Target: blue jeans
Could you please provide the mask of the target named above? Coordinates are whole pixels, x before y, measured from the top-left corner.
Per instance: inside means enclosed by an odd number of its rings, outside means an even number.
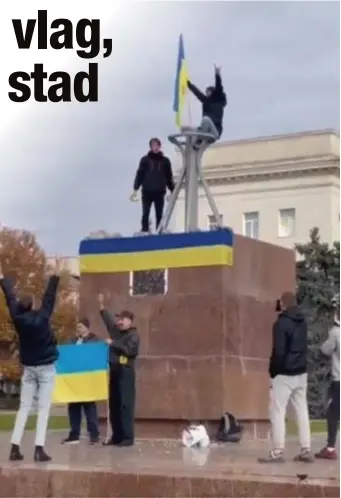
[[[215,140],[219,140],[219,133],[215,125],[211,119],[207,116],[203,116],[202,119],[199,129],[204,133],[206,133],[210,134],[214,136]]]
[[[79,439],[81,430],[82,408],[86,418],[87,428],[90,438],[98,438],[99,434],[98,423],[97,407],[95,402],[82,402],[78,403],[68,403],[68,412],[70,424],[70,437],[75,439]]]
[[[44,446],[45,442],[52,397],[55,381],[55,364],[49,365],[35,366],[25,366],[21,380],[20,405],[16,418],[15,425],[12,436],[11,443],[16,445],[20,445],[27,421],[29,415],[35,398],[37,399],[37,420],[35,446]]]

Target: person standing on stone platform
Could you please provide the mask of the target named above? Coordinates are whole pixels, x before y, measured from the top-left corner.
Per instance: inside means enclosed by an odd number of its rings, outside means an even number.
[[[75,444],[79,443],[81,429],[82,411],[84,411],[91,446],[99,441],[99,430],[97,406],[95,401],[88,401],[86,402],[73,402],[68,404],[68,413],[70,425],[70,432],[68,437],[62,441],[62,444]],[[94,342],[100,339],[90,331],[90,321],[85,317],[78,321],[76,329],[76,335],[72,342],[72,343],[80,346],[83,344]]]
[[[270,415],[272,442],[272,449],[267,457],[258,460],[262,463],[284,463],[285,436],[286,426],[286,412],[290,401],[296,413],[301,451],[295,458],[295,461],[309,463],[315,461],[311,452],[311,436],[307,397],[307,365],[308,343],[308,330],[305,318],[297,305],[296,296],[291,292],[285,292],[279,301],[281,311],[273,326],[273,340],[269,371],[271,380],[270,397]]]
[[[33,297],[28,295],[17,299],[13,291],[11,282],[5,278],[0,263],[0,285],[3,291],[10,315],[17,333],[19,342],[19,352],[21,363],[23,367],[23,374],[21,380],[20,403],[11,440],[10,461],[20,461],[24,458],[20,451],[20,445],[27,421],[34,399],[37,399],[38,409],[34,456],[34,460],[38,462],[46,462],[52,459],[44,450],[45,442],[56,371],[55,364],[58,358],[58,353],[56,340],[50,325],[50,319],[54,309],[61,265],[60,260],[56,260],[55,275],[50,277],[40,308],[35,308]]]
[[[151,206],[154,205],[156,222],[156,231],[162,219],[164,208],[167,187],[171,193],[174,189],[174,183],[171,163],[168,157],[164,156],[161,150],[161,141],[157,138],[152,138],[149,142],[150,149],[147,155],[143,156],[140,161],[138,169],[134,180],[133,193],[130,198],[133,201],[137,199],[137,191],[142,187],[142,212],[141,231],[148,234],[150,230],[150,214]]]
[[[202,132],[213,135],[215,140],[219,139],[223,130],[223,125],[224,109],[227,104],[227,99],[223,88],[220,68],[214,66],[215,76],[215,86],[208,86],[206,89],[205,94],[200,91],[194,84],[188,81],[188,88],[197,98],[202,104],[202,120],[198,129]]]
[[[329,333],[328,338],[323,344],[321,348],[322,353],[331,358],[332,368],[332,380],[329,391],[329,400],[327,412],[327,446],[315,455],[317,459],[336,460],[337,456],[336,446],[339,427],[340,415],[340,307],[339,303],[334,303],[338,305],[335,310],[334,320],[334,324]]]
[[[107,330],[109,337],[106,341],[110,347],[109,360],[109,416],[112,433],[111,437],[102,444],[109,446],[132,446],[134,442],[135,388],[135,361],[139,353],[139,337],[135,327],[133,326],[134,316],[130,311],[126,310],[121,311],[118,315],[113,316],[105,307],[103,294],[99,294],[98,299],[100,313]]]

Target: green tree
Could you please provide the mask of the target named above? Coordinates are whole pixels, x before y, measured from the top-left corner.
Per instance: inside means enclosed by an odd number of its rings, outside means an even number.
[[[320,352],[321,343],[326,339],[328,331],[333,322],[333,301],[340,296],[340,242],[335,242],[332,247],[321,241],[318,228],[312,228],[307,244],[297,244],[296,249],[299,255],[299,259],[296,266],[297,276],[297,292],[299,302],[307,318],[309,330],[309,381],[308,394],[310,414],[312,418],[323,418],[325,414],[326,402],[326,395],[329,381],[330,369],[330,363],[328,359],[324,358]]]

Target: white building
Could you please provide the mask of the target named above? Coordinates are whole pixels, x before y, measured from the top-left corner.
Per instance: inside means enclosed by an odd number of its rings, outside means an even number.
[[[318,131],[219,143],[209,148],[203,159],[203,169],[225,226],[229,226],[237,233],[275,244],[291,248],[298,242],[307,242],[311,228],[315,226],[319,227],[322,240],[331,243],[340,238],[340,138],[337,132],[330,130]],[[212,215],[207,201],[201,189],[199,203],[199,224],[201,229],[212,228]],[[176,206],[175,221],[175,231],[184,230],[184,200],[182,192]]]

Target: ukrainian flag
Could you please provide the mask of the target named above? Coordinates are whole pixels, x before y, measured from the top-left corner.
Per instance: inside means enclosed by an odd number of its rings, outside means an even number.
[[[181,122],[182,112],[184,104],[187,91],[187,84],[189,79],[187,63],[185,57],[183,38],[181,33],[179,40],[179,48],[178,55],[176,76],[175,89],[173,109],[176,114],[176,123],[178,127],[181,127]]]
[[[56,367],[57,372],[53,400],[54,403],[84,402],[106,400],[108,399],[108,346],[103,342],[94,342],[90,343],[77,345],[77,344],[59,346],[59,351],[60,355]]]
[[[83,240],[79,247],[81,275],[95,273],[99,274],[160,269],[217,266],[233,266],[233,252],[234,238],[233,231],[227,228],[215,231],[165,234],[136,237]]]

